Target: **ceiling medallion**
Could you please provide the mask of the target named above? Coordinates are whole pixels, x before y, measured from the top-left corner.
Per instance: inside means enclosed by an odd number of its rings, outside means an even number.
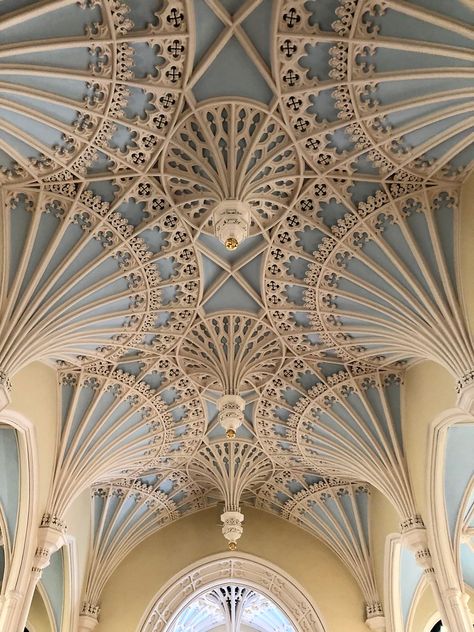
[[[256,393],[281,367],[284,357],[284,348],[280,340],[266,322],[251,315],[225,314],[216,315],[200,321],[191,328],[182,340],[177,352],[178,361],[183,370],[203,391],[204,396],[214,401],[219,409],[218,419],[228,438],[234,438],[238,429],[244,421],[245,396]]]
[[[279,220],[294,201],[300,187],[302,163],[291,136],[277,112],[265,110],[262,105],[249,101],[226,101],[207,102],[183,116],[174,133],[168,140],[163,156],[161,170],[166,188],[173,202],[190,224],[200,231],[216,236],[229,250],[233,250],[249,236],[265,232]]]

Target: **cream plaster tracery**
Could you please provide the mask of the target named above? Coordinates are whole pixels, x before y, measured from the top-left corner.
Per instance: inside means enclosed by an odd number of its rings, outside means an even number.
[[[472,30],[458,19],[400,0],[338,0],[330,18],[311,1],[274,1],[270,65],[245,28],[261,1],[249,0],[233,13],[217,0],[206,0],[208,9],[224,28],[197,62],[193,58],[198,38],[191,1],[167,0],[145,19],[123,0],[48,1],[1,16],[0,31],[12,40],[0,49],[0,150],[0,169],[3,260],[0,281],[0,407],[7,404],[11,377],[34,360],[59,361],[63,413],[51,495],[40,527],[33,567],[33,585],[57,548],[65,544],[64,512],[80,492],[94,484],[94,496],[133,504],[129,521],[109,540],[117,521],[94,533],[80,629],[92,629],[97,622],[102,588],[116,565],[148,533],[192,511],[224,501],[223,533],[233,546],[240,536],[246,502],[274,511],[321,537],[347,563],[363,590],[369,627],[383,630],[383,612],[358,499],[368,494],[367,482],[379,489],[398,510],[403,536],[430,578],[445,615],[425,527],[414,501],[403,450],[399,398],[405,364],[412,359],[430,359],[443,365],[456,378],[460,407],[472,407],[474,345],[463,308],[457,248],[459,186],[471,167],[467,154],[473,137]],[[268,103],[237,96],[197,100],[194,92],[230,40],[240,43],[273,96]],[[51,35],[43,25],[36,39],[13,35],[20,24],[47,17],[54,10],[68,11],[76,30]],[[256,309],[228,307],[227,280],[235,281]],[[396,31],[401,18],[424,25],[426,40]],[[173,492],[157,490],[166,473],[186,495],[173,502]],[[143,630],[165,630],[161,611],[153,611]],[[318,630],[318,618],[303,613],[301,630]],[[282,501],[292,477],[299,480],[300,491]],[[329,521],[308,518],[316,504]],[[234,251],[221,253],[214,237]],[[220,270],[206,273],[206,258]],[[229,572],[248,572],[240,561]],[[130,517],[143,509],[138,525]],[[139,478],[157,476],[152,485]],[[36,136],[31,121],[44,130]],[[44,61],[53,53],[57,64]],[[147,513],[156,501],[160,510]]]

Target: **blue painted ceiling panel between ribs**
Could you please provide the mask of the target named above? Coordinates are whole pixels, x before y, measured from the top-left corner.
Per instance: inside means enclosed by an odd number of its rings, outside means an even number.
[[[457,521],[463,518],[458,514],[463,508],[461,504],[471,482],[474,476],[474,464],[472,456],[474,453],[474,425],[470,424],[455,426],[449,429],[446,446],[445,479],[445,501],[449,530],[452,538],[454,538]]]

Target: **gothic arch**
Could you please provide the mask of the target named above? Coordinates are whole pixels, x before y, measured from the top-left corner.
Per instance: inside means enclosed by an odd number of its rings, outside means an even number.
[[[298,632],[325,632],[326,628],[318,611],[303,588],[292,578],[278,567],[256,556],[240,553],[229,554],[225,553],[205,558],[175,575],[159,592],[153,599],[139,625],[137,632],[164,632],[168,630],[185,607],[196,597],[229,580],[235,580],[240,584],[256,589],[275,603],[289,619]]]
[[[446,471],[446,451],[449,429],[455,426],[464,425],[472,425],[474,421],[473,415],[460,408],[453,408],[442,413],[434,419],[429,429],[428,440],[427,475],[426,481],[427,497],[427,510],[429,529],[428,534],[435,570],[439,578],[440,590],[444,594],[444,598],[452,603],[454,612],[459,617],[453,628],[465,621],[466,630],[470,624],[470,616],[467,604],[467,596],[463,589],[463,581],[458,568],[450,532],[444,487]]]
[[[10,409],[4,409],[0,415],[0,423],[11,427],[16,430],[19,449],[19,459],[20,485],[18,518],[16,526],[14,551],[10,559],[8,574],[4,579],[4,601],[2,610],[0,614],[0,628],[9,629],[7,625],[15,623],[9,618],[15,615],[15,603],[17,599],[17,595],[23,593],[27,587],[30,569],[29,565],[36,543],[36,523],[38,495],[38,475],[37,448],[35,428],[31,421],[21,414]]]

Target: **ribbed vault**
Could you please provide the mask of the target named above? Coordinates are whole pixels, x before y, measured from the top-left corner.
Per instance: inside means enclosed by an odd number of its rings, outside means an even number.
[[[89,631],[96,622],[102,590],[119,562],[147,535],[187,514],[212,504],[223,505],[223,533],[234,548],[240,536],[245,505],[250,503],[293,522],[324,541],[347,565],[361,588],[373,629],[383,629],[382,587],[375,582],[370,537],[370,485],[394,505],[403,528],[424,530],[413,495],[404,452],[403,377],[408,363],[427,359],[443,366],[455,380],[461,408],[472,405],[474,345],[462,293],[459,244],[461,187],[472,170],[474,127],[473,13],[468,1],[384,0],[245,0],[23,0],[0,5],[0,409],[7,405],[11,378],[34,361],[48,362],[58,372],[58,439],[51,487],[34,564],[35,582],[65,537],[64,514],[81,493],[92,488],[92,536],[81,625]],[[236,583],[202,597],[193,616],[206,612],[222,625],[222,604],[243,600],[243,587]],[[264,631],[266,623],[255,617],[244,622]],[[470,533],[471,512],[462,532]],[[188,625],[185,617],[173,632]]]

